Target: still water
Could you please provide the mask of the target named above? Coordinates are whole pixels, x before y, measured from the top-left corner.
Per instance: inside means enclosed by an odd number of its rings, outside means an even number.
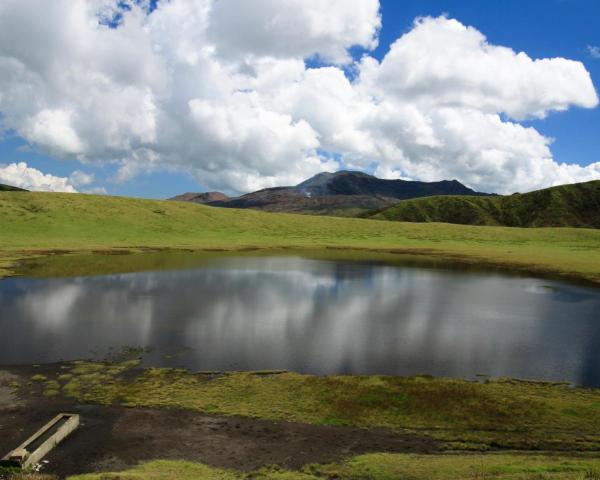
[[[85,358],[104,358],[125,346],[152,347],[144,362],[157,366],[182,366],[195,370],[242,370],[281,369],[320,374],[333,373],[456,376],[470,378],[483,375],[570,381],[580,385],[600,386],[600,290],[549,280],[477,272],[355,262],[315,260],[292,256],[276,257],[215,258],[197,268],[82,277],[41,279],[18,277],[0,281],[0,364],[26,364]]]

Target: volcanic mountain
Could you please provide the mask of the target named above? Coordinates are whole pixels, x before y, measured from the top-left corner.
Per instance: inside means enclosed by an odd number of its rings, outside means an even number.
[[[400,200],[429,196],[446,195],[456,195],[477,196],[486,194],[474,191],[455,180],[448,181],[428,182],[381,179],[363,172],[351,171],[341,171],[333,173],[321,173],[295,186],[268,188],[236,197],[229,198],[218,192],[199,194],[190,193],[171,198],[173,200],[192,201],[218,207],[233,208],[250,208],[271,211],[348,216],[360,216],[395,204]],[[216,194],[226,198],[216,199]]]
[[[216,201],[225,201],[229,199],[228,196],[220,192],[207,192],[199,193],[189,192],[181,195],[175,196],[169,200],[184,201],[204,204]]]

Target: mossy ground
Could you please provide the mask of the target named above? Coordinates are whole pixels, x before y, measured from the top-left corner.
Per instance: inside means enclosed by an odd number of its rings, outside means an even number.
[[[484,451],[501,449],[600,452],[600,390],[568,387],[569,385],[500,379],[485,382],[425,377],[359,376],[315,376],[292,373],[255,372],[191,373],[184,370],[162,369],[137,369],[138,359],[119,363],[77,362],[65,365],[54,375],[36,379],[46,395],[54,396],[61,395],[83,402],[134,407],[180,408],[222,415],[236,415],[278,421],[290,421],[322,425],[345,425],[363,427],[387,427],[400,432],[416,432],[436,438],[443,449],[450,451]]]
[[[600,459],[551,456],[526,456],[510,454],[468,455],[416,455],[379,453],[358,456],[336,464],[320,465],[307,465],[300,471],[286,471],[276,467],[263,469],[248,474],[235,471],[214,468],[198,463],[159,460],[145,463],[124,472],[86,474],[69,477],[68,480],[283,480],[485,480],[490,479],[507,480],[597,480],[600,476]],[[34,476],[22,478],[29,480],[38,480]],[[45,476],[39,480],[52,480]],[[13,480],[22,480],[15,476]]]
[[[0,192],[0,220],[2,227],[0,238],[0,275],[14,272],[16,261],[26,257],[78,251],[89,252],[137,251],[150,248],[239,250],[243,249],[308,248],[316,249],[345,248],[361,249],[365,258],[369,251],[393,250],[397,252],[426,254],[444,258],[460,259],[476,263],[487,263],[539,272],[548,272],[600,282],[600,230],[561,228],[528,229],[440,224],[403,223],[353,218],[340,218],[270,213],[248,210],[222,209],[187,203],[87,195],[31,192]]]

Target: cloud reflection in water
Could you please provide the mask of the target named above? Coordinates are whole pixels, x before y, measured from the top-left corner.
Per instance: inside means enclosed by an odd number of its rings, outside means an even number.
[[[216,259],[208,268],[92,277],[40,280],[17,278],[0,281],[0,329],[8,340],[0,353],[0,363],[34,363],[105,355],[111,347],[118,350],[123,346],[153,346],[148,362],[158,365],[181,365],[197,370],[228,369],[286,369],[309,373],[425,374],[472,377],[477,374],[567,380],[588,385],[600,385],[600,357],[593,349],[600,339],[600,324],[596,317],[600,307],[600,296],[596,290],[536,279],[467,272],[310,260],[294,257]],[[166,359],[163,353],[178,352],[182,346],[191,347],[182,355]]]

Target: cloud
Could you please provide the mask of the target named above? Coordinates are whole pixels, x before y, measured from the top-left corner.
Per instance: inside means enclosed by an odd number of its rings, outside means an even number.
[[[515,119],[542,118],[550,111],[562,111],[573,105],[588,108],[595,107],[599,102],[589,74],[581,62],[558,58],[533,60],[523,52],[518,53],[508,48],[489,44],[482,33],[455,20],[444,17],[432,18],[427,17],[416,20],[412,30],[394,42],[380,65],[365,74],[365,78],[379,95],[393,96],[402,101],[415,102],[426,107],[465,107],[487,113],[504,113]]]
[[[85,148],[77,133],[72,126],[72,121],[70,112],[58,109],[54,110],[45,109],[26,119],[23,123],[21,131],[31,142],[42,144],[46,146],[48,150],[57,155],[65,155],[82,153]]]
[[[323,59],[338,63],[347,63],[352,60],[347,50],[353,46],[359,46],[369,50],[377,47],[377,36],[381,23],[378,0],[367,0],[348,2],[348,0],[288,0],[284,2],[277,0],[253,0],[241,2],[237,0],[221,0],[215,3],[210,13],[209,38],[216,45],[217,53],[233,59],[238,59],[244,55],[287,58],[306,58],[317,54]]]
[[[94,188],[86,189],[83,193],[99,195],[105,195],[108,193],[107,192],[106,188],[102,187],[92,187]]]
[[[27,166],[25,162],[7,164],[5,165],[0,164],[0,183],[4,183],[9,185],[36,191],[64,192],[75,193],[77,192],[69,178],[53,176],[49,174],[45,174],[38,170]]]
[[[117,182],[131,181],[138,173],[166,169],[191,173],[206,188],[240,192],[296,182],[324,170],[373,167],[380,175],[429,180],[456,178],[477,189],[502,192],[523,191],[559,183],[598,178],[599,165],[558,164],[552,157],[551,139],[520,123],[523,119],[540,118],[573,107],[594,108],[599,100],[589,75],[582,63],[562,58],[533,59],[524,53],[490,44],[480,31],[447,17],[417,19],[411,29],[395,41],[380,62],[368,53],[376,46],[382,20],[377,0],[196,0],[159,2],[152,14],[143,2],[129,2],[126,10],[111,0],[0,1],[0,96],[1,128],[14,131],[33,145],[59,158],[76,158],[87,164],[118,163]],[[359,62],[352,62],[349,47],[358,47],[365,53]],[[310,69],[304,60],[316,56],[325,66]],[[351,81],[344,71],[354,72]]]
[[[597,46],[587,45],[587,48],[588,52],[592,58],[599,59],[600,59],[600,47]]]
[[[81,186],[85,186],[91,184],[94,180],[94,174],[89,174],[79,170],[75,170],[69,177],[69,180],[71,184],[77,187]]]

